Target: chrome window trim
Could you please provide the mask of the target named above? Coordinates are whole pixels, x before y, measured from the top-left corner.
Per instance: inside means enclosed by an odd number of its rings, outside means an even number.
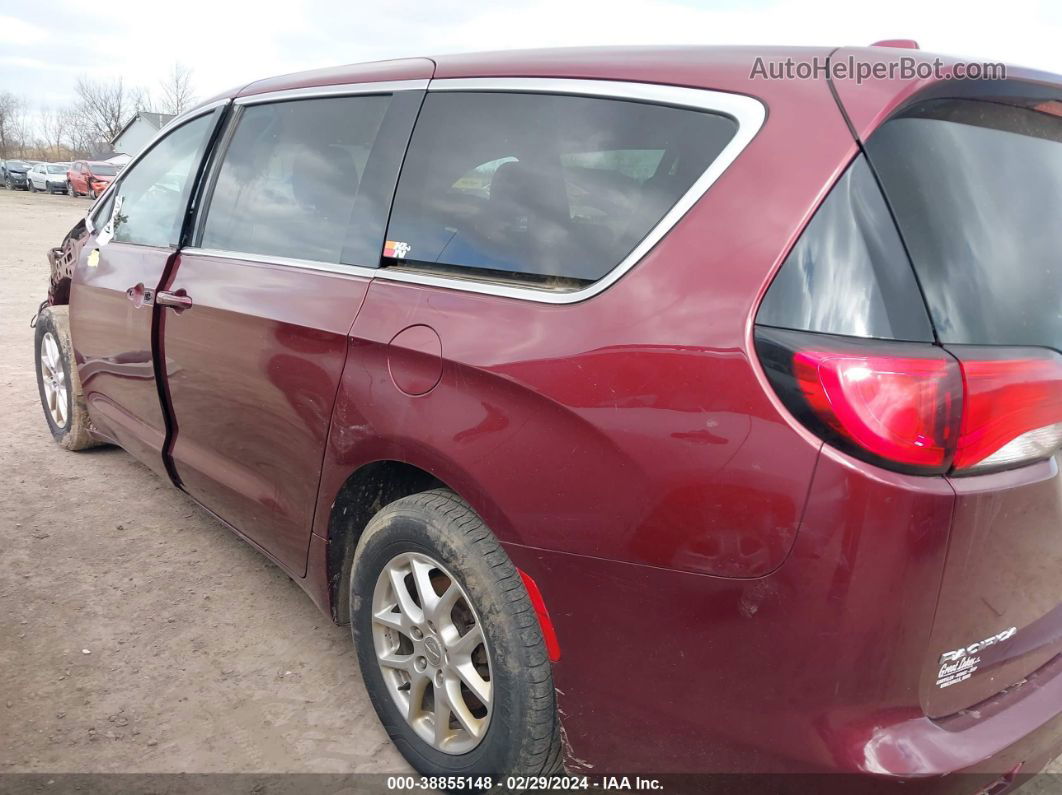
[[[359,277],[371,279],[379,270],[369,267],[283,257],[255,253],[203,248],[189,246],[182,249],[182,255],[193,255],[238,261],[253,265],[257,264],[276,265],[320,272],[335,275]]]
[[[636,265],[692,207],[737,158],[760,130],[766,117],[766,107],[757,99],[744,95],[696,88],[620,81],[553,78],[449,78],[432,80],[428,87],[428,92],[463,91],[564,94],[639,101],[717,112],[732,118],[739,124],[736,134],[689,189],[621,262],[602,278],[585,288],[562,292],[476,281],[468,277],[455,278],[388,268],[377,269],[375,278],[553,304],[566,304],[580,302],[600,293],[612,285]]]
[[[229,103],[231,98],[225,97],[211,102],[205,105],[190,110],[176,117],[162,127],[140,151],[121,169],[121,173],[114,179],[104,192],[100,194],[90,207],[86,213],[86,225],[90,234],[96,234],[96,228],[92,216],[98,206],[102,206],[111,192],[117,190],[117,186],[124,180],[124,175],[134,167],[142,158],[148,154],[161,139],[183,125],[208,113],[212,113],[219,107]]]
[[[236,105],[251,105],[299,99],[307,99],[319,97],[353,96],[368,94],[382,94],[413,90],[425,90],[429,84],[429,79],[413,79],[408,80],[356,83],[307,87],[274,91],[237,97],[234,101]]]
[[[745,95],[676,86],[605,80],[587,80],[556,78],[451,78],[434,80],[412,80],[311,87],[262,93],[233,99],[235,106],[253,105],[296,99],[388,93],[405,90],[452,91],[477,91],[562,94],[631,100],[717,112],[732,118],[739,124],[735,135],[688,190],[620,263],[601,279],[586,287],[571,291],[557,291],[481,281],[474,275],[449,277],[412,271],[341,264],[190,246],[183,249],[185,253],[256,264],[279,265],[335,275],[402,282],[551,304],[568,304],[583,301],[607,289],[638,263],[692,207],[737,158],[760,130],[766,117],[765,107],[759,100]],[[222,99],[175,119],[126,167],[130,169],[163,133],[230,100]],[[100,201],[110,192],[110,188],[101,195]]]

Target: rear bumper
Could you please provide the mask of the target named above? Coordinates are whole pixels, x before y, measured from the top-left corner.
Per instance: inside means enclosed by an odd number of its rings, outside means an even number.
[[[991,778],[1015,772],[1025,775],[1037,773],[1062,752],[1062,657],[1057,657],[1027,678],[1025,683],[972,708],[944,719],[933,720],[923,716],[875,727],[855,751],[852,761],[865,771],[893,778],[933,778],[958,774],[962,777],[978,775]]]

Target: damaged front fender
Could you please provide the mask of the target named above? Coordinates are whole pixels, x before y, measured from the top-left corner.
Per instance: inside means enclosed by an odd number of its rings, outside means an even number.
[[[79,258],[81,249],[89,235],[87,220],[82,218],[67,234],[59,246],[51,248],[47,253],[50,269],[50,280],[46,305],[65,305],[69,303],[70,286],[74,268]]]

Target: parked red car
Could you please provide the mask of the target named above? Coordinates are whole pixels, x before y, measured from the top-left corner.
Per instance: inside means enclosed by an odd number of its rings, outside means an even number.
[[[1055,230],[1062,190],[1062,78],[1012,69],[1006,80],[948,80],[953,63],[923,80],[767,80],[752,74],[756,58],[810,65],[845,59],[889,64],[900,51],[877,49],[664,48],[538,51],[382,62],[267,79],[207,102],[168,125],[54,251],[50,305],[36,319],[37,372],[48,425],[65,448],[118,443],[282,566],[336,622],[351,624],[364,681],[386,729],[414,768],[430,774],[538,774],[637,772],[844,773],[941,789],[1002,791],[1062,752],[1062,313],[1062,269]]]
[[[72,196],[88,195],[94,199],[104,192],[118,174],[118,168],[113,164],[102,161],[74,161],[67,173],[67,193]]]

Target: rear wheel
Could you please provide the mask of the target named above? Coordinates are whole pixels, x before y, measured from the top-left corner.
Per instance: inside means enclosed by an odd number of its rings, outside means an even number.
[[[411,765],[425,775],[537,775],[560,771],[561,746],[551,669],[538,621],[518,571],[494,536],[465,502],[441,488],[398,500],[383,508],[369,523],[360,539],[351,570],[351,612],[352,630],[365,685],[386,731]]]
[[[42,405],[51,434],[61,446],[69,450],[80,450],[98,445],[90,434],[88,416],[70,342],[67,306],[46,307],[37,317],[35,343],[36,376]]]
[[[79,195],[76,191],[72,182],[68,181],[67,184],[67,194],[75,198]]]

